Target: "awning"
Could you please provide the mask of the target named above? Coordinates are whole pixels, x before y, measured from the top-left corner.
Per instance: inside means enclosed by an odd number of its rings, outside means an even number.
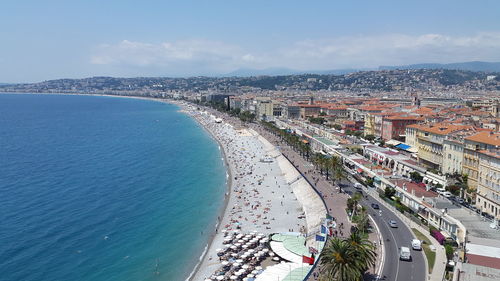
[[[358,168],[357,171],[358,173],[362,173],[363,171],[363,169],[362,168]]]
[[[397,145],[396,146],[396,147],[404,150],[409,150],[407,149],[411,148],[411,146],[401,143]]]
[[[387,140],[386,144],[391,145],[397,146],[397,145],[401,144],[401,142],[393,139],[392,139],[388,141]]]

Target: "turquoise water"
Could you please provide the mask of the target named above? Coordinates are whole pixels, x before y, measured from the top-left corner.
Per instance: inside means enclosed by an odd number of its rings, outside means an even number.
[[[178,112],[176,106],[150,101],[108,97],[0,94],[0,280],[18,281],[111,280],[184,280],[198,261],[222,206],[225,189],[225,169],[217,143],[192,119]]]

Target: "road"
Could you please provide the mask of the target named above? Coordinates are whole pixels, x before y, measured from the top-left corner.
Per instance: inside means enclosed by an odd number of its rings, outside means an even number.
[[[365,196],[359,204],[365,206],[377,225],[383,238],[383,242],[385,251],[385,260],[380,280],[394,281],[424,281],[426,276],[425,271],[426,269],[425,260],[423,256],[423,251],[416,251],[411,249],[411,241],[414,237],[412,231],[393,213],[383,205],[377,202],[371,195],[371,193],[366,192],[367,188],[363,188],[363,193]],[[401,246],[409,247],[411,250],[412,261],[399,261],[399,250]],[[346,192],[353,193],[356,191],[351,181],[343,180],[340,184]],[[391,220],[396,220],[398,228],[391,228],[388,223]],[[376,210],[371,207],[371,203],[377,203],[380,209]]]
[[[371,207],[371,203],[378,203],[368,192],[363,192],[369,199],[364,199],[359,203],[365,206],[377,225],[383,238],[383,242],[385,255],[380,280],[395,281],[424,281],[426,276],[425,272],[426,268],[423,252],[411,250],[412,261],[408,262],[399,260],[399,251],[400,247],[405,246],[411,248],[411,240],[415,237],[410,229],[391,211],[381,204],[379,204],[381,213]],[[324,200],[332,215],[340,222],[344,222],[347,227],[344,229],[349,229],[350,224],[347,219],[344,209],[347,197],[346,193],[338,194],[332,187],[330,182],[326,181],[313,169],[312,165],[282,142],[276,137],[264,131],[254,127],[270,141],[277,145],[282,145],[280,149],[304,175],[309,181],[314,183],[316,189],[324,195]],[[355,180],[351,178],[350,181],[345,179],[338,183],[344,190],[351,194],[356,190],[353,186]],[[388,220],[394,220],[398,223],[398,228],[391,228],[388,224]],[[364,280],[374,280],[374,275],[368,274]],[[348,236],[347,230],[339,236]]]
[[[378,280],[397,281],[424,281],[426,276],[425,272],[426,268],[422,251],[417,251],[411,250],[412,261],[408,262],[399,260],[399,248],[403,246],[411,248],[411,241],[414,237],[410,229],[393,213],[380,203],[381,215],[371,207],[371,203],[377,202],[373,197],[365,192],[363,192],[367,199],[363,198],[360,204],[366,206],[368,211],[372,216],[380,231],[382,237],[385,253],[383,266],[380,278]],[[260,126],[253,124],[250,126],[279,148],[281,152],[285,155],[309,182],[313,184],[315,189],[322,194],[324,200],[330,214],[335,217],[338,224],[342,223],[345,227],[339,230],[338,236],[345,237],[349,236],[349,231],[351,224],[344,210],[346,206],[346,201],[348,197],[346,193],[340,193],[315,169],[311,163],[307,161],[289,146],[274,135]],[[351,177],[351,181],[345,180],[337,184],[343,187],[343,190],[352,193],[355,191],[353,184],[355,181]],[[369,270],[371,271],[365,276],[364,280],[376,280],[376,276],[373,270]],[[394,220],[398,223],[398,228],[391,228],[388,224],[388,220]],[[372,241],[376,240],[376,235],[369,235]],[[314,280],[311,274],[309,280]],[[377,266],[381,263],[379,259]],[[318,268],[314,270],[317,272]]]

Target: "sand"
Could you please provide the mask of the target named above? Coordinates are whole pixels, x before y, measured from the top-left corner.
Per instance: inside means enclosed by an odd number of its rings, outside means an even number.
[[[269,142],[263,141],[255,131],[243,128],[236,128],[226,122],[216,123],[211,113],[204,114],[194,110],[189,110],[184,106],[183,111],[195,118],[206,129],[213,135],[222,146],[226,156],[226,160],[231,172],[230,190],[227,195],[228,201],[215,235],[203,259],[196,272],[190,279],[195,281],[203,280],[213,274],[220,266],[219,260],[214,249],[222,248],[223,236],[222,229],[231,230],[239,229],[243,233],[254,231],[266,234],[281,232],[298,232],[307,233],[307,224],[304,216],[305,212],[289,184],[276,158],[282,156]],[[264,158],[273,162],[263,162]]]

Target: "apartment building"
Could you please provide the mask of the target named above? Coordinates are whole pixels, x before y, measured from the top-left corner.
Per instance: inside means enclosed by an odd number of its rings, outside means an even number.
[[[415,124],[423,120],[423,118],[415,116],[408,116],[402,115],[400,116],[390,116],[383,119],[382,124],[382,139],[386,140],[395,139],[400,139],[404,138],[406,132],[406,128],[408,125]]]
[[[468,186],[472,191],[476,191],[476,207],[483,211],[499,218],[500,216],[500,133],[494,133],[487,131],[482,131],[464,139],[463,173],[468,175]]]
[[[416,147],[418,151],[419,162],[424,165],[430,168],[435,169],[444,173],[443,169],[444,141],[447,135],[454,132],[461,131],[472,130],[473,126],[463,125],[458,125],[442,123],[436,124],[415,124],[407,126],[407,144]]]

